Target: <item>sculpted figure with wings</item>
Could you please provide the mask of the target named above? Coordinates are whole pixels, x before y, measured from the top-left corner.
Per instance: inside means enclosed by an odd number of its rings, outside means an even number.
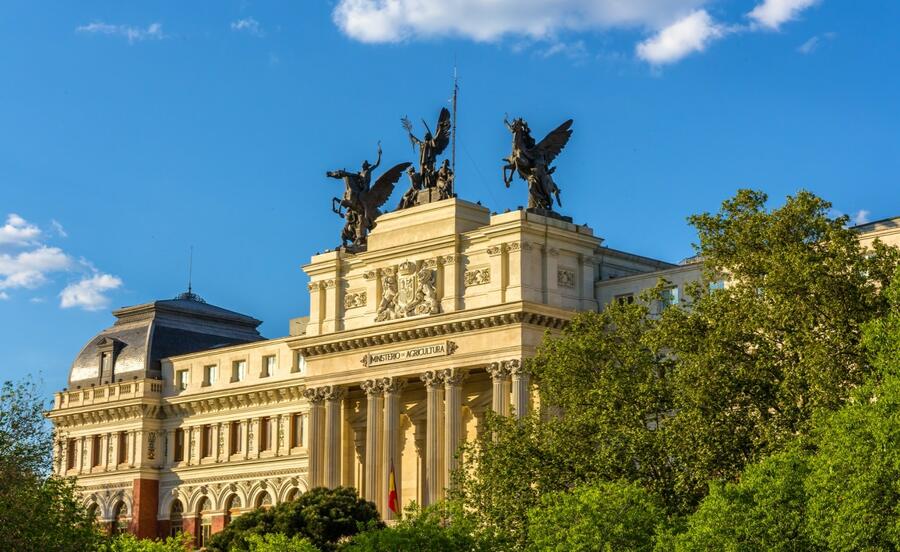
[[[417,177],[410,177],[414,189],[417,183],[420,189],[436,188],[438,184],[438,176],[435,166],[437,158],[445,149],[450,142],[451,126],[451,116],[448,109],[442,108],[439,116],[434,135],[423,119],[426,132],[421,140],[414,135],[412,123],[405,117],[400,120],[408,134],[411,143],[419,149],[419,171]],[[399,208],[411,206],[408,202],[402,202]],[[412,188],[407,194],[412,195]],[[448,196],[452,195],[451,189]]]
[[[343,198],[333,198],[332,210],[346,220],[341,236],[343,247],[352,252],[364,250],[368,233],[375,227],[375,219],[381,214],[379,208],[385,203],[403,172],[411,163],[402,163],[394,166],[378,178],[374,185],[370,186],[372,172],[380,165],[382,152],[379,142],[377,161],[371,166],[367,160],[363,161],[360,172],[356,173],[344,170],[328,171],[325,176],[337,179],[343,179],[345,187]]]
[[[521,118],[516,118],[510,123],[507,118],[503,120],[512,135],[512,154],[503,160],[508,163],[503,167],[503,181],[509,187],[515,174],[527,182],[529,193],[528,207],[552,211],[554,196],[561,207],[560,191],[552,177],[555,167],[551,167],[552,163],[565,146],[571,136],[573,120],[569,119],[547,135],[544,139],[536,144],[526,121]]]

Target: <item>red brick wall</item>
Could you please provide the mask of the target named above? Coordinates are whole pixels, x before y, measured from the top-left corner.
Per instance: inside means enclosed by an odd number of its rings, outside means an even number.
[[[183,517],[183,532],[192,535],[191,543],[196,544],[198,538],[199,530],[199,525],[200,521],[199,517]]]
[[[217,515],[212,517],[211,524],[211,534],[215,534],[221,531],[225,528],[225,515]]]
[[[158,536],[157,518],[159,491],[159,485],[158,480],[144,479],[134,479],[133,484],[133,508],[130,532],[140,538],[154,538]]]

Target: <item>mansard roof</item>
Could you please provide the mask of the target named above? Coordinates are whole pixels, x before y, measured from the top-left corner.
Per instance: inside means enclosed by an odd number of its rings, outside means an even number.
[[[126,379],[152,377],[160,377],[160,360],[167,357],[264,339],[257,330],[261,320],[207,303],[194,294],[183,294],[174,299],[154,301],[113,311],[115,323],[92,338],[82,349],[72,364],[69,376],[69,387],[75,387],[84,385],[110,383],[110,379]],[[101,374],[101,355],[106,352],[112,355],[111,372]]]

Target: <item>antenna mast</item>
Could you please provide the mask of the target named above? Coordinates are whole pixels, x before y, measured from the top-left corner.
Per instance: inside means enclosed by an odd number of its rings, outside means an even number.
[[[452,102],[452,113],[451,156],[451,168],[455,176],[455,154],[457,122],[457,107],[458,85],[457,68],[454,64],[454,80]]]
[[[193,245],[190,246],[189,267],[189,274],[188,291],[188,295],[192,295],[192,263],[193,249]]]

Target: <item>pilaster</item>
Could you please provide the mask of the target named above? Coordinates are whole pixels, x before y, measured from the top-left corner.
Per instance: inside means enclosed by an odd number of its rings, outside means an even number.
[[[310,488],[323,487],[324,477],[323,469],[324,453],[324,416],[323,407],[324,397],[318,388],[305,389],[304,394],[310,404],[309,419],[308,464],[308,473]]]
[[[466,374],[456,369],[448,369],[443,371],[442,377],[444,384],[445,395],[444,460],[443,484],[447,487],[452,485],[451,474],[458,468],[457,450],[461,441],[462,431],[462,383]]]
[[[342,401],[345,394],[345,389],[335,386],[327,386],[321,389],[321,394],[324,400],[324,428],[324,439],[325,443],[324,450],[324,487],[335,488],[341,485],[341,459]]]
[[[425,498],[422,505],[429,505],[439,501],[443,493],[443,424],[443,406],[444,390],[442,386],[442,375],[440,371],[427,371],[421,377],[426,389],[425,472]]]
[[[367,396],[366,427],[365,462],[364,473],[364,498],[380,505],[380,453],[382,421],[383,393],[381,382],[377,380],[367,380],[361,385]]]

